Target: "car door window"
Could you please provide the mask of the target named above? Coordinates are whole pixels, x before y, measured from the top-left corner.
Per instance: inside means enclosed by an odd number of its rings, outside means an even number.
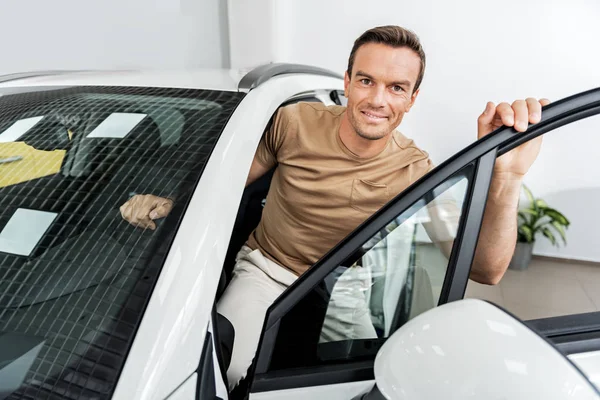
[[[270,370],[317,366],[335,362],[355,361],[373,357],[386,338],[406,321],[438,304],[443,283],[448,274],[449,259],[460,223],[474,168],[470,165],[440,184],[413,203],[410,208],[392,218],[374,235],[370,236],[348,257],[338,265],[283,317],[273,349]]]
[[[362,339],[387,338],[392,332],[409,319],[437,305],[448,264],[448,259],[455,237],[468,182],[466,176],[460,176],[435,189],[413,206],[418,209],[413,215],[412,210],[402,213],[362,246],[357,253],[358,257],[350,267],[341,264],[325,279],[329,300],[319,341],[321,343]]]

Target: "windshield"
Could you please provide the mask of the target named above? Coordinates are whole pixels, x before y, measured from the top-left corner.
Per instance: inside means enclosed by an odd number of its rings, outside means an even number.
[[[194,188],[226,122],[244,95],[239,93],[196,90],[149,88],[76,87],[33,89],[25,93],[0,92],[0,398],[16,399],[65,398],[110,398],[143,313]],[[174,206],[168,217],[157,221],[155,230],[137,228],[123,220],[118,208],[134,195],[146,193],[174,198]]]

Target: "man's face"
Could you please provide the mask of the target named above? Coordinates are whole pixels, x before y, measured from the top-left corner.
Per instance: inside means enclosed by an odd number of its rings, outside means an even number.
[[[350,122],[356,132],[360,137],[371,140],[380,139],[390,134],[400,124],[405,113],[409,111],[415,101],[418,91],[412,92],[419,74],[421,64],[419,56],[413,51],[407,48],[395,48],[382,44],[370,43],[360,47],[356,53],[351,78],[346,71],[345,80],[345,94],[348,99],[347,108],[347,114]]]

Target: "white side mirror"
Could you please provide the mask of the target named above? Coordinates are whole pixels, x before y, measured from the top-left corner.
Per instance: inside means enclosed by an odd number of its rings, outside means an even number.
[[[565,399],[574,400],[600,399],[600,393],[581,372],[577,367],[549,343],[521,322],[492,304],[477,299],[466,299],[441,306],[425,312],[407,323],[394,333],[380,350],[375,361],[376,393],[369,394],[364,398],[407,399],[509,399],[514,400],[529,399]]]

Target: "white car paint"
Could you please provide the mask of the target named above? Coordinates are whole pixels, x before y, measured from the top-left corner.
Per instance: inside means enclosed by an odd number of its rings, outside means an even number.
[[[220,344],[217,342],[212,328],[213,324],[211,319],[208,328],[208,332],[211,333],[212,347],[212,354],[213,368],[215,375],[215,384],[216,396],[222,399],[228,399],[228,390],[225,383],[224,379],[226,379],[224,376],[227,371],[221,371],[219,363],[219,359],[217,355],[216,349]]]
[[[569,359],[575,363],[588,377],[593,384],[600,390],[600,351],[593,352],[574,354],[569,355]]]
[[[476,299],[468,299],[446,304],[427,311],[404,325],[382,346],[375,360],[375,374],[378,388],[387,399],[393,400],[416,399],[510,399],[514,400],[545,399],[570,399],[585,400],[598,399],[598,393],[584,375],[557,350],[521,322],[492,304]]]
[[[177,88],[204,89],[230,91],[238,91],[238,84],[242,77],[246,74],[247,70],[205,69],[193,69],[195,70],[175,71],[94,71],[76,72],[37,76],[12,80],[0,84],[0,88],[4,87],[61,86],[74,86],[78,85],[99,86],[125,86],[148,87]]]
[[[197,374],[194,373],[178,388],[168,397],[168,400],[188,400],[195,399],[196,393],[197,378]]]
[[[198,365],[213,301],[246,179],[256,147],[269,119],[281,103],[295,94],[320,88],[343,89],[342,79],[302,75],[287,75],[274,78],[248,93],[229,121],[206,166],[174,241],[149,303],[126,361],[114,394],[114,399],[163,399],[195,371]],[[225,180],[223,171],[228,171]]]

